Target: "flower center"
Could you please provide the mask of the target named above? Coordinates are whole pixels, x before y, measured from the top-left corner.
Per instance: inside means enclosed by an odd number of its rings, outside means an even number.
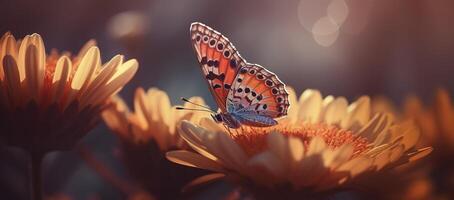
[[[270,133],[275,132],[281,133],[286,137],[295,137],[301,139],[305,150],[307,150],[311,140],[317,136],[322,137],[328,147],[333,150],[345,144],[352,144],[354,148],[353,158],[355,157],[368,149],[369,143],[366,138],[356,135],[351,131],[339,128],[335,126],[323,124],[308,124],[296,126],[281,124],[268,128],[244,128],[237,133],[232,135],[233,139],[240,145],[247,155],[252,156],[262,152],[268,148],[267,137]]]

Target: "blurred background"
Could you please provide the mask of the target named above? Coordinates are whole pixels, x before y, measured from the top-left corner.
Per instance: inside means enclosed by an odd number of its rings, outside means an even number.
[[[419,0],[306,0],[275,1],[271,0],[229,1],[195,0],[188,1],[172,0],[76,0],[72,1],[50,0],[33,1],[19,0],[1,0],[0,5],[2,16],[0,20],[0,34],[10,30],[16,38],[37,32],[43,37],[48,54],[52,48],[76,53],[88,39],[96,39],[104,62],[116,54],[123,54],[128,58],[137,58],[140,64],[139,70],[134,79],[122,90],[121,95],[129,104],[132,100],[134,89],[140,86],[146,88],[155,86],[168,92],[173,103],[179,103],[179,96],[203,96],[211,107],[215,106],[205,84],[189,40],[189,24],[195,21],[202,22],[225,34],[249,62],[261,64],[278,75],[280,79],[300,92],[307,88],[318,89],[325,95],[345,96],[351,100],[361,95],[385,95],[399,103],[407,94],[415,94],[429,102],[435,88],[442,86],[452,93],[454,89],[454,27],[452,23],[454,16],[454,0],[427,1]],[[45,162],[45,190],[47,194],[65,194],[75,199],[123,199],[122,194],[86,164],[77,152],[50,153]],[[22,151],[0,149],[0,194],[7,199],[28,199],[28,186],[26,172],[28,159]],[[92,152],[92,156],[106,165],[117,175],[126,181],[130,178],[116,157],[118,140],[101,124],[80,142]]]

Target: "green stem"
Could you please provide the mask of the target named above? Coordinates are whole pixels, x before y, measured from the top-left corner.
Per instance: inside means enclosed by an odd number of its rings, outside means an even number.
[[[32,182],[31,180],[32,198],[30,199],[37,200],[42,200],[43,198],[42,185],[42,162],[44,155],[45,154],[37,153],[32,153],[31,156],[31,168],[30,173],[31,171],[31,176]]]

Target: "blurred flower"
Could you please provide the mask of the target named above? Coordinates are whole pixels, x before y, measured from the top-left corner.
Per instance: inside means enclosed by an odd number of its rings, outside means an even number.
[[[163,91],[153,87],[146,92],[142,88],[138,88],[135,93],[134,102],[134,112],[130,112],[124,101],[119,97],[113,98],[113,105],[104,111],[102,115],[105,122],[110,129],[120,138],[121,144],[121,156],[132,177],[143,186],[142,187],[158,197],[168,199],[177,198],[183,185],[200,174],[200,171],[192,170],[174,164],[165,159],[164,155],[166,151],[173,149],[187,149],[188,147],[178,133],[177,125],[183,120],[188,120],[197,123],[201,118],[209,116],[204,112],[184,111],[176,109],[176,106],[171,106],[168,95]],[[199,97],[193,97],[188,100],[201,106],[205,104],[203,99]],[[183,106],[190,109],[196,106],[190,103],[187,103]]]
[[[173,162],[188,166],[210,170],[217,173],[195,179],[191,184],[197,184],[225,177],[250,185],[248,181],[252,181],[257,187],[272,189],[263,191],[272,191],[281,189],[299,191],[308,197],[313,194],[344,186],[358,176],[368,172],[372,173],[416,160],[430,153],[431,148],[419,149],[415,151],[410,150],[419,138],[419,130],[410,122],[395,124],[389,114],[377,114],[370,118],[370,100],[365,95],[349,106],[346,98],[329,96],[323,99],[319,91],[313,90],[306,90],[297,102],[295,92],[289,89],[291,106],[287,118],[281,120],[277,126],[268,128],[260,128],[244,127],[238,131],[227,132],[211,120],[205,119],[198,125],[185,121],[181,125],[181,135],[198,154],[183,150],[167,152],[167,158]],[[281,192],[277,195],[281,197],[285,193]],[[271,196],[262,192],[261,195]]]
[[[36,34],[28,35],[18,42],[10,33],[6,33],[1,39],[0,44],[0,130],[0,140],[8,145],[20,147],[32,153],[44,154],[50,151],[59,150],[69,150],[82,137],[95,126],[99,118],[99,113],[107,104],[109,97],[119,91],[134,75],[138,67],[138,63],[134,59],[124,62],[123,56],[117,55],[107,63],[101,66],[100,53],[93,41],[88,42],[81,50],[77,56],[72,56],[68,53],[59,54],[53,50],[50,55],[46,55],[44,44],[40,35]]]
[[[436,92],[431,106],[425,106],[419,98],[415,96],[408,96],[405,101],[403,106],[403,110],[396,109],[393,103],[385,98],[374,99],[373,106],[378,111],[394,112],[398,116],[397,120],[414,119],[421,132],[421,139],[416,146],[419,147],[429,145],[434,147],[433,155],[428,159],[423,162],[418,163],[410,169],[405,169],[405,173],[411,170],[416,171],[409,174],[409,182],[405,190],[403,199],[442,199],[454,195],[452,188],[454,184],[454,166],[450,160],[454,155],[454,107],[448,91],[439,88]]]
[[[142,38],[146,34],[148,26],[146,23],[148,21],[146,16],[144,13],[137,11],[128,11],[122,12],[117,14],[111,18],[108,24],[108,33],[114,38],[120,40],[126,39],[130,39],[138,37]]]
[[[143,47],[144,43],[144,39],[149,31],[150,21],[148,16],[143,12],[139,11],[127,11],[116,14],[112,17],[107,24],[107,32],[111,38],[118,42],[130,52],[130,53],[135,54],[139,53]]]

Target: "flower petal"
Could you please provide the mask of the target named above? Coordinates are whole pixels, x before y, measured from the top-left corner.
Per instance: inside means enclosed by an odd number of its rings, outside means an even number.
[[[254,177],[261,182],[272,182],[274,183],[283,181],[286,173],[285,166],[277,156],[273,153],[269,151],[265,151],[254,156],[248,161],[247,165],[252,168],[253,171],[250,173],[260,173],[253,176]]]
[[[362,96],[355,102],[351,104],[348,108],[347,114],[343,121],[342,120],[341,127],[344,128],[349,129],[353,131],[357,131],[358,130],[365,124],[369,121],[370,117],[370,98],[366,96]]]
[[[365,138],[372,143],[376,142],[378,143],[380,142],[375,141],[378,135],[382,134],[383,132],[387,132],[392,123],[388,114],[380,113],[374,116],[365,126],[358,131],[358,135],[359,135]],[[378,145],[380,144],[375,144]]]
[[[214,161],[198,154],[183,150],[178,150],[176,151],[171,151],[166,153],[166,158],[171,161],[175,163],[187,166],[192,167],[218,172],[223,172],[225,171],[221,165]]]
[[[25,79],[28,90],[27,90],[29,97],[37,102],[38,102],[39,98],[39,93],[40,95],[44,74],[44,64],[40,62],[40,57],[38,48],[35,45],[31,44],[27,47],[25,54],[25,69],[26,77]]]
[[[412,162],[420,159],[430,154],[433,150],[433,148],[431,147],[426,147],[424,148],[418,149],[417,151],[410,153],[407,155],[409,157],[409,161]]]
[[[372,163],[371,159],[364,157],[357,157],[343,164],[339,167],[337,171],[341,172],[342,171],[349,171],[350,173],[350,177],[354,177],[360,174],[369,169],[370,169]]]
[[[331,169],[335,169],[339,167],[342,164],[348,161],[352,156],[354,148],[353,147],[351,144],[346,144],[332,151],[326,151],[328,152],[324,155],[325,165],[331,168]]]
[[[52,82],[52,98],[51,102],[55,102],[60,101],[64,94],[67,83],[69,81],[70,75],[72,68],[72,64],[69,58],[65,56],[61,56],[63,57],[60,57],[56,64],[56,66]]]
[[[98,104],[103,101],[104,101],[109,97],[120,90],[126,83],[130,81],[136,72],[138,68],[138,62],[134,59],[133,59],[126,62],[119,67],[116,72],[102,89],[100,89],[98,95],[96,95],[97,98],[93,100],[93,104]]]
[[[5,55],[9,55],[16,60],[18,52],[15,37],[9,34],[5,34],[5,36],[0,44],[2,45],[0,48],[0,80],[4,80],[3,62],[2,60]]]
[[[10,103],[13,106],[17,105],[20,102],[21,98],[21,94],[20,73],[17,65],[15,59],[11,56],[6,54],[3,58],[3,69],[5,73],[5,78],[7,85],[7,92],[9,97]]]
[[[223,131],[224,132],[217,132],[216,135],[217,141],[220,146],[220,150],[221,150],[224,156],[222,157],[225,162],[227,160],[232,163],[235,168],[241,170],[245,164],[247,159],[247,157],[245,153],[239,145],[229,136]]]
[[[311,123],[315,123],[319,122],[320,115],[322,107],[322,97],[319,91],[315,90],[311,90],[309,89],[305,91],[304,91],[299,100],[299,104],[298,121],[303,121]]]
[[[343,97],[339,97],[327,104],[324,115],[323,120],[325,123],[330,124],[340,124],[340,123],[345,116],[347,112],[348,103],[346,99]]]
[[[115,69],[122,64],[123,60],[123,56],[121,55],[117,55],[114,57],[107,63],[101,68],[100,72],[97,72],[92,82],[87,89],[87,90],[84,95],[82,100],[82,104],[83,106],[87,104],[89,99],[90,100],[94,98],[95,97],[92,96],[97,95],[97,91],[103,86],[105,85],[108,80],[112,77],[115,72]]]
[[[288,94],[288,98],[290,106],[288,109],[288,111],[286,119],[288,119],[292,125],[296,123],[298,119],[298,115],[299,107],[297,96],[293,88],[288,86],[287,85],[286,89],[289,95]]]
[[[325,150],[327,149],[326,144],[324,140],[321,136],[317,136],[313,138],[312,139],[308,147],[307,156],[311,156],[313,155],[320,154]]]
[[[201,185],[208,184],[217,180],[224,178],[226,175],[222,173],[214,173],[206,175],[197,178],[193,180],[189,183],[183,187],[182,192],[187,192],[193,188],[198,186]]]
[[[205,146],[203,142],[202,137],[204,130],[200,128],[195,126],[191,123],[185,120],[181,123],[180,127],[181,131],[180,132],[180,136],[196,151],[206,157],[212,160],[218,160],[218,158],[208,151],[207,147]]]

